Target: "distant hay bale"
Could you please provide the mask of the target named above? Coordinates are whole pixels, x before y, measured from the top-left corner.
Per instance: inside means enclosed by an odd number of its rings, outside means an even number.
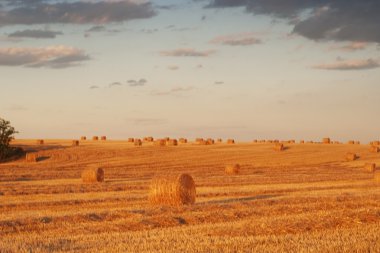
[[[306,142],[304,140],[300,140],[300,144],[304,144]]]
[[[207,141],[203,139],[197,142],[195,142],[199,145],[208,145]]]
[[[103,182],[104,180],[104,170],[101,168],[88,168],[83,171],[81,175],[82,181],[82,182],[87,183]]]
[[[255,139],[254,138],[253,143],[257,143],[258,141],[259,140]]]
[[[101,140],[104,141],[108,140],[107,139],[107,137],[105,136],[101,136]]]
[[[324,143],[322,144],[330,144],[331,142],[330,138],[323,138],[322,142]]]
[[[38,145],[43,145],[44,144],[44,140],[40,139],[38,139],[37,142]]]
[[[379,153],[380,151],[380,147],[376,146],[371,146],[370,148],[370,152],[375,153]]]
[[[201,142],[205,139],[201,138],[196,138],[195,141],[197,143]]]
[[[350,141],[349,139],[348,144],[352,145],[355,144],[355,141],[351,140]]]
[[[346,156],[346,161],[354,161],[358,159],[359,157],[354,153],[347,153]]]
[[[145,136],[144,141],[149,142],[153,142],[154,140],[154,138],[150,136],[147,137],[146,138]]]
[[[285,148],[283,143],[275,143],[274,150],[277,151],[283,151]]]
[[[355,141],[355,145],[360,145],[360,141]]]
[[[375,183],[380,184],[380,170],[375,170],[374,173],[374,179]]]
[[[72,146],[79,146],[79,140],[72,140]]]
[[[340,142],[338,141],[334,141],[334,144],[340,144]]]
[[[142,146],[142,142],[141,139],[135,139],[134,141],[134,145],[137,146]]]
[[[240,170],[240,166],[239,164],[235,164],[233,165],[227,165],[225,168],[225,173],[228,174],[239,174]]]
[[[374,172],[376,169],[376,164],[374,163],[367,163],[364,165],[364,169],[369,172]]]
[[[209,145],[213,145],[215,143],[214,139],[210,138],[209,138],[206,140],[208,146]]]
[[[38,160],[38,153],[27,153],[25,157],[26,162],[37,162]]]
[[[235,144],[235,140],[233,139],[228,139],[227,142],[227,144]]]
[[[181,174],[177,176],[171,176],[156,178],[152,180],[150,187],[149,200],[151,204],[156,205],[168,205],[172,206],[189,205],[194,204],[196,199],[196,188],[195,183],[193,179],[190,175],[186,174]]]
[[[134,138],[128,138],[128,142],[134,143]]]
[[[178,146],[178,141],[175,139],[171,139],[167,141],[166,142],[167,146]]]
[[[273,141],[273,143],[279,143],[280,141],[276,139],[276,140]]]
[[[94,141],[98,141],[99,139],[99,137],[97,136],[93,136],[92,139]]]
[[[373,141],[372,144],[374,146],[380,146],[380,141]]]
[[[170,137],[165,137],[164,140],[169,141],[170,139]]]
[[[86,136],[81,136],[80,140],[81,139],[83,141],[85,141],[87,139]]]
[[[158,139],[154,141],[153,144],[155,146],[166,146],[166,140],[162,139]]]
[[[188,143],[187,142],[187,139],[185,138],[179,138],[179,143],[184,144]]]
[[[288,143],[291,144],[295,144],[295,140],[289,140]]]

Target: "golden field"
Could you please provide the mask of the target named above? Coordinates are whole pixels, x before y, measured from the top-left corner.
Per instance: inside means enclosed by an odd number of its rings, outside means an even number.
[[[40,161],[32,163],[21,160],[0,164],[0,252],[209,252],[380,252],[380,185],[373,180],[374,174],[365,170],[364,165],[370,162],[380,164],[380,153],[370,153],[370,145],[326,144],[285,144],[286,151],[274,151],[274,144],[264,143],[247,143],[204,145],[189,143],[162,147],[147,143],[137,147],[126,141],[80,141],[80,145],[73,147],[70,140],[45,140],[44,145],[36,145],[36,140],[15,140],[13,144],[22,146],[26,150],[39,151]],[[149,186],[152,178],[188,172],[194,179],[196,186],[196,201],[194,205],[174,207],[150,205],[148,200]],[[104,168],[104,183],[82,184],[81,174],[90,164]],[[239,174],[225,174],[226,165],[240,164]],[[359,154],[359,160],[347,162],[344,158],[348,152]]]

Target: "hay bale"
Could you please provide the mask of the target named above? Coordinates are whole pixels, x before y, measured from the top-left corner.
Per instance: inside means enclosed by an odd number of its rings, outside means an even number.
[[[85,141],[87,139],[86,136],[81,136],[80,140],[81,139],[83,141]]]
[[[346,157],[346,161],[354,161],[358,159],[359,157],[354,153],[347,153],[345,159]]]
[[[164,140],[166,141],[168,141],[172,138],[168,137],[165,137]]]
[[[197,144],[200,145],[208,145],[207,141],[202,139],[203,140],[198,141]]]
[[[154,138],[150,136],[146,137],[144,137],[144,141],[149,142],[153,142],[154,140]]]
[[[255,139],[254,138],[253,143],[257,143],[258,141],[259,140]]]
[[[141,139],[135,139],[134,141],[134,145],[137,146],[142,146],[142,142]]]
[[[366,171],[370,172],[374,172],[376,169],[376,164],[374,163],[365,163],[364,168]]]
[[[162,139],[158,139],[154,141],[153,145],[156,146],[166,146],[166,140]]]
[[[284,144],[282,143],[275,143],[274,150],[277,151],[281,151],[285,150]]]
[[[82,181],[82,182],[87,183],[103,182],[104,180],[104,170],[101,168],[88,168],[83,171],[81,175]]]
[[[133,143],[134,143],[134,138],[128,138],[128,142]]]
[[[360,141],[355,141],[355,145],[360,145]]]
[[[374,173],[374,179],[375,183],[380,184],[380,170],[375,170]]]
[[[205,140],[202,138],[196,138],[195,141],[197,143],[202,142]]]
[[[322,144],[330,144],[331,142],[330,138],[323,138],[322,142],[324,143]]]
[[[101,136],[101,140],[104,141],[108,140],[107,139],[107,137],[105,136]]]
[[[166,140],[166,145],[169,146],[178,146],[178,141],[175,139],[171,139],[167,141]]]
[[[149,200],[151,204],[156,205],[168,205],[173,206],[186,205],[190,205],[195,203],[196,195],[196,190],[195,183],[193,179],[190,175],[186,174],[181,174],[177,176],[171,176],[156,178],[152,180],[150,187]]]
[[[373,141],[372,144],[374,146],[380,146],[380,141]]]
[[[233,139],[228,139],[227,142],[227,144],[235,144],[235,140]]]
[[[179,141],[180,142],[178,143],[185,144],[188,142],[186,138],[180,138]]]
[[[349,139],[348,144],[352,145],[355,144],[355,141],[351,140],[350,141]]]
[[[98,141],[99,139],[99,137],[97,136],[93,136],[92,139],[94,141]]]
[[[240,165],[239,164],[235,164],[233,165],[227,165],[225,168],[225,173],[228,174],[239,174],[240,169]]]
[[[300,140],[300,144],[304,144],[306,142],[304,140]]]
[[[43,145],[44,144],[44,140],[40,139],[39,139],[36,141],[38,145]]]
[[[37,162],[39,157],[38,154],[39,153],[27,153],[25,157],[26,162]]]
[[[210,138],[209,138],[206,140],[208,146],[209,145],[213,145],[215,143],[214,139]]]
[[[371,146],[370,148],[370,152],[375,153],[379,153],[380,151],[380,147],[376,146]]]
[[[72,140],[72,146],[79,146],[79,140]]]

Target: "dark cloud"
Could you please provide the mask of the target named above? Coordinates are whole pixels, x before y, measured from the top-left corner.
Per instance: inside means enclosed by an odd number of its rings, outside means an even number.
[[[183,57],[207,57],[215,53],[215,50],[201,51],[190,48],[186,48],[182,49],[178,49],[166,51],[162,51],[159,53],[163,56]]]
[[[93,26],[88,29],[87,32],[102,32],[107,30],[105,26],[99,25],[97,26]]]
[[[122,86],[123,84],[119,82],[114,82],[110,84],[109,85],[110,88],[115,87]]]
[[[22,24],[26,25],[39,24],[68,23],[79,24],[93,23],[100,24],[115,22],[120,22],[135,19],[149,18],[155,15],[155,11],[150,3],[137,3],[130,1],[111,2],[107,1],[89,2],[83,2],[79,1],[75,2],[46,3],[41,1],[32,1],[33,4],[26,0],[22,1],[18,1],[25,4],[11,8],[4,8],[0,10],[0,26]]]
[[[210,41],[211,43],[232,46],[247,46],[257,44],[261,44],[262,42],[260,39],[256,38],[250,33],[246,33],[244,34],[237,34],[217,37]]]
[[[319,64],[314,66],[313,67],[317,69],[332,70],[346,70],[344,71],[351,70],[364,70],[378,68],[380,67],[379,61],[373,60],[375,59],[359,60],[343,60],[339,58],[338,58],[336,62],[332,63],[323,64]]]
[[[62,32],[45,30],[25,30],[21,31],[17,31],[12,33],[8,35],[8,37],[27,38],[32,38],[43,39],[54,38],[58,35],[62,35],[63,34]]]
[[[132,87],[143,86],[147,83],[147,80],[142,78],[143,79],[137,80],[128,80],[127,83],[130,84],[128,85]]]
[[[90,89],[99,89],[99,86],[95,85],[93,85],[88,88]]]
[[[359,41],[380,43],[380,29],[378,28],[380,23],[380,1],[376,0],[364,0],[362,1],[356,0],[264,0],[213,0],[206,7],[211,8],[244,7],[248,13],[269,15],[276,18],[283,18],[288,20],[289,24],[294,25],[293,32],[313,40]]]
[[[172,95],[179,94],[192,91],[193,89],[194,91],[194,87],[190,86],[191,87],[177,87],[170,89],[172,90],[164,91],[156,91],[152,92],[152,95],[159,96],[168,95]]]
[[[74,48],[62,46],[52,46],[54,47],[36,48],[0,48],[0,66],[16,66],[33,67],[37,68],[41,67],[52,68],[65,68],[70,67],[77,66],[83,62],[88,60],[91,58],[81,50]]]

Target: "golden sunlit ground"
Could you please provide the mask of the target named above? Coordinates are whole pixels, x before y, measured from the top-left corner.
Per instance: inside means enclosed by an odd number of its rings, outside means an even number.
[[[42,158],[38,163],[26,163],[24,159],[0,165],[0,252],[191,252],[380,252],[380,185],[374,183],[373,174],[363,169],[365,163],[370,162],[380,163],[380,154],[369,152],[369,145],[325,144],[286,144],[287,149],[281,152],[273,150],[273,144],[238,143],[234,145],[220,144],[201,146],[190,143],[172,147],[158,147],[146,142],[139,148],[125,141],[81,141],[79,147],[71,147],[71,140],[45,140],[45,145],[36,145],[36,140],[17,140],[13,144],[21,145],[27,150],[36,150]],[[148,201],[149,185],[152,178],[174,173],[189,173],[195,179],[197,195],[196,205],[180,207],[163,207],[151,206]],[[96,165],[105,169],[105,183],[83,184],[80,179],[81,173],[88,165]],[[240,175],[227,175],[224,171],[226,164],[241,164]],[[361,156],[357,161],[345,162],[346,152],[353,152]]]

